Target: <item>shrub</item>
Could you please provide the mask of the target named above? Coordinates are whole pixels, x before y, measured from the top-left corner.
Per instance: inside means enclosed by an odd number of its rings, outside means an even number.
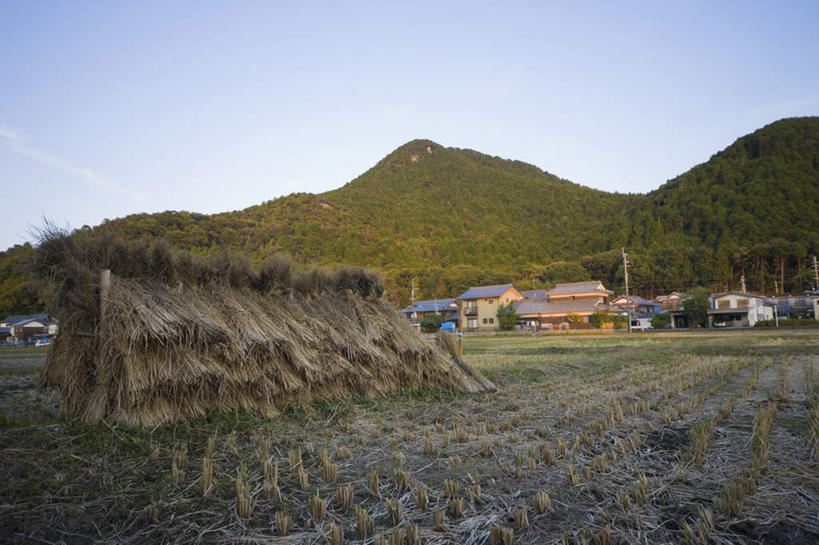
[[[779,327],[789,327],[812,326],[819,326],[819,320],[811,318],[793,319],[787,318],[789,319],[779,319]],[[776,322],[773,318],[768,320],[761,320],[755,323],[754,327],[776,327]]]
[[[426,315],[421,321],[420,327],[422,332],[428,333],[432,333],[437,332],[440,328],[443,321],[443,316],[438,314],[433,314],[429,315]]]
[[[511,302],[507,305],[499,304],[497,311],[497,317],[500,331],[505,331],[512,330],[517,324],[518,320],[518,316],[515,311],[514,304]]]
[[[569,312],[566,317],[567,320],[570,324],[575,325],[581,323],[582,319],[583,318],[579,315],[575,313],[571,312]]]
[[[670,323],[670,317],[668,314],[660,313],[656,313],[651,319],[651,324],[654,329],[664,329],[669,327]]]

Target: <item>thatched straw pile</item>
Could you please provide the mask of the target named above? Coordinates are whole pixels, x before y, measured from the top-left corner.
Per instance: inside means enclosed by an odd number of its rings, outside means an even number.
[[[423,339],[392,306],[380,299],[383,289],[379,276],[362,269],[294,269],[286,258],[277,257],[257,273],[242,259],[225,255],[203,258],[170,250],[161,243],[129,243],[96,235],[48,233],[43,238],[34,258],[34,270],[49,283],[54,314],[60,319],[61,331],[42,371],[41,380],[62,390],[62,412],[93,422],[107,416],[132,424],[147,425],[189,418],[211,410],[243,409],[264,415],[275,415],[282,406],[330,396],[349,395],[370,396],[405,386],[450,386],[473,393],[494,387],[466,364],[454,361],[439,348]],[[111,290],[100,305],[99,270],[112,270]]]

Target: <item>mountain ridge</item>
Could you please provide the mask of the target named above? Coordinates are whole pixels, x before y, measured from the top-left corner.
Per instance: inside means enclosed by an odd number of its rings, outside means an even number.
[[[776,281],[779,290],[808,287],[805,258],[819,250],[819,221],[811,211],[816,209],[819,186],[819,116],[781,119],[739,138],[706,160],[646,193],[617,193],[591,188],[556,176],[537,166],[468,149],[446,147],[427,139],[414,139],[396,148],[365,172],[336,189],[317,194],[295,193],[235,211],[210,214],[168,211],[154,214],[136,214],[105,222],[92,230],[138,239],[164,238],[169,244],[203,254],[224,250],[247,252],[258,264],[277,252],[289,253],[299,262],[327,265],[345,263],[373,267],[385,273],[390,297],[400,304],[407,299],[410,280],[416,277],[423,298],[455,295],[470,285],[516,280],[540,285],[595,277],[616,290],[622,285],[621,247],[630,248],[632,286],[645,295],[700,284],[721,289],[736,287],[743,272],[750,289],[769,291]]]

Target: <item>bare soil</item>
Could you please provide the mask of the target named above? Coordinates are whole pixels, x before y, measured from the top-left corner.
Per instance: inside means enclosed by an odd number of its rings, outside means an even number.
[[[807,330],[581,336],[480,336],[465,340],[466,359],[500,387],[497,393],[470,396],[442,390],[408,390],[375,399],[342,399],[289,409],[276,419],[262,419],[245,413],[215,414],[184,424],[137,430],[111,421],[91,425],[58,417],[58,394],[38,391],[36,374],[44,353],[0,357],[0,457],[5,477],[0,485],[0,543],[330,543],[331,524],[340,526],[345,543],[372,543],[379,534],[397,541],[397,533],[417,523],[421,542],[430,544],[491,543],[490,530],[497,525],[514,531],[514,543],[819,543],[819,479],[808,415],[817,402],[819,331]],[[751,438],[759,411],[775,402],[776,414],[767,442],[768,461],[738,515],[721,511],[719,500],[729,482],[743,475],[752,464]],[[375,534],[359,539],[354,508],[340,509],[337,487],[349,483],[354,488],[353,502],[374,517]],[[692,429],[709,420],[716,422],[701,463],[692,461]],[[240,474],[251,490],[252,514],[239,518],[235,480]],[[278,492],[271,497],[265,492],[264,458],[279,467]],[[199,488],[206,456],[216,463],[212,489],[204,497]],[[303,491],[288,458],[300,450],[308,487]],[[397,525],[387,519],[387,500],[400,502],[403,512]],[[327,483],[322,450],[337,467],[337,481]],[[535,512],[533,497],[546,491],[551,503],[544,512]],[[323,519],[309,507],[312,495],[328,502]],[[293,522],[285,536],[277,526],[276,513],[287,513]],[[429,506],[419,508],[414,488],[425,491]],[[442,527],[432,524],[436,508],[447,513]],[[403,472],[409,472],[409,488],[399,486]],[[377,489],[371,486],[372,472],[378,476]],[[211,438],[212,455],[205,454]]]

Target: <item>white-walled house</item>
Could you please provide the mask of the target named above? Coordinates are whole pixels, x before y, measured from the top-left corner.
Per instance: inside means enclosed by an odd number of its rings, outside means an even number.
[[[770,299],[766,297],[737,291],[719,293],[711,295],[712,307],[708,312],[713,326],[718,327],[753,327],[758,321],[775,319],[776,313],[776,304]]]
[[[5,342],[14,344],[23,343],[32,343],[38,340],[44,339],[49,340],[58,334],[59,328],[58,321],[45,314],[37,315],[13,315],[0,319],[0,342]]]

